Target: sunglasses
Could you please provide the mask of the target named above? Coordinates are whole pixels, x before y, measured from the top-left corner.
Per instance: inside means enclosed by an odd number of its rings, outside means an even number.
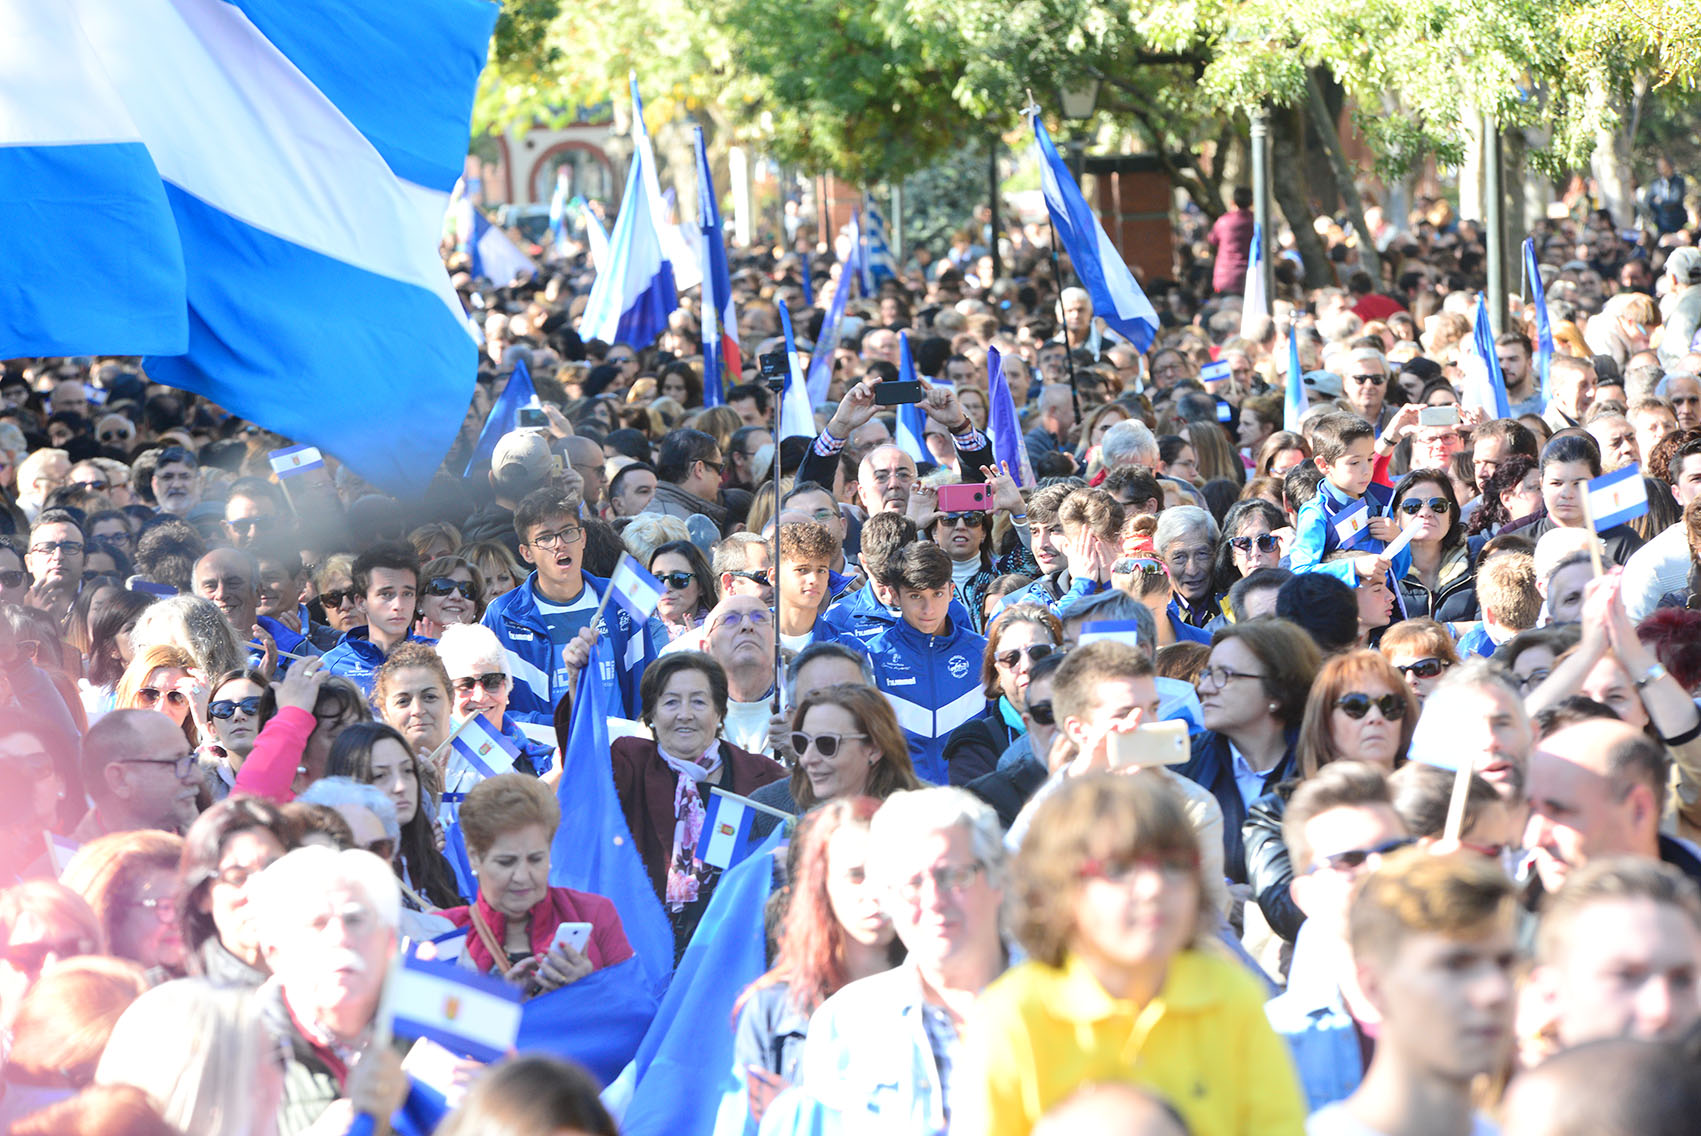
[[[1137,573],[1142,575],[1155,576],[1167,575],[1167,567],[1159,562],[1147,559],[1133,558],[1124,558],[1116,562],[1113,566],[1113,574],[1120,575],[1127,575]]]
[[[682,591],[689,587],[695,579],[694,573],[684,571],[677,571],[666,573],[658,574],[656,578],[674,590]]]
[[[1058,649],[1055,645],[1044,643],[1034,643],[1022,648],[1018,648],[999,653],[994,656],[996,662],[1007,668],[1014,668],[1025,654],[1030,663],[1051,655]]]
[[[972,527],[980,527],[985,521],[987,513],[980,511],[947,513],[940,516],[940,524],[949,527],[963,526]]]
[[[1353,849],[1323,857],[1311,868],[1307,875],[1327,868],[1337,871],[1355,871],[1363,866],[1373,857],[1385,856],[1415,843],[1415,837],[1397,837],[1379,843],[1367,849]]]
[[[1390,721],[1402,720],[1406,716],[1407,705],[1404,698],[1392,693],[1373,699],[1367,694],[1362,692],[1353,692],[1339,696],[1334,705],[1353,720],[1364,719],[1373,707],[1379,710],[1384,719]]]
[[[790,734],[792,752],[801,758],[812,746],[822,757],[830,759],[836,756],[844,740],[852,738],[866,740],[868,735],[856,734],[822,733],[812,736],[801,731],[797,731]]]
[[[1387,380],[1387,376],[1376,374],[1360,374],[1352,377],[1355,382],[1377,386],[1383,386]]]
[[[1026,707],[1028,716],[1035,724],[1043,726],[1052,726],[1056,722],[1052,703],[1049,699],[1044,701],[1029,702]]]
[[[128,441],[132,439],[133,434],[127,431],[111,430],[100,432],[98,436],[99,441],[108,443],[120,441]]]
[[[207,706],[210,717],[222,720],[232,718],[239,711],[243,716],[252,718],[257,715],[261,700],[261,696],[252,696],[237,700],[214,700]]]
[[[756,583],[762,587],[772,587],[770,577],[766,571],[743,570],[732,570],[728,574],[735,577],[749,580]]]
[[[1399,507],[1407,516],[1416,516],[1425,505],[1434,513],[1438,515],[1445,515],[1449,513],[1451,508],[1451,502],[1444,498],[1435,497],[1425,499],[1409,498],[1401,500]]]
[[[1267,553],[1276,550],[1279,543],[1276,537],[1269,533],[1264,533],[1254,536],[1237,536],[1229,539],[1231,547],[1243,553],[1250,552],[1255,545],[1259,552]]]
[[[251,517],[229,521],[225,523],[232,529],[245,534],[251,531],[267,532],[272,530],[276,524],[276,518],[270,517]]]
[[[1439,658],[1429,657],[1420,659],[1406,665],[1397,665],[1396,669],[1406,676],[1427,679],[1439,676],[1449,665]]]
[[[29,574],[23,570],[0,570],[0,587],[11,589],[22,587],[29,581]]]
[[[499,693],[506,687],[508,676],[500,672],[490,672],[481,675],[458,678],[453,682],[455,693],[462,695],[471,694],[475,686],[481,687],[486,693]]]
[[[359,594],[352,588],[338,589],[321,592],[319,597],[324,607],[328,609],[340,609],[346,603],[356,598]]]
[[[462,581],[447,577],[440,577],[428,581],[424,589],[425,595],[435,597],[445,597],[457,592],[466,599],[474,600],[474,588],[471,581]]]
[[[161,692],[158,688],[144,687],[137,691],[136,700],[143,708],[151,708],[157,705],[163,696],[170,704],[179,706],[187,704],[187,697],[180,691],[174,690]]]
[[[69,939],[56,942],[40,942],[12,945],[5,947],[3,957],[15,970],[37,977],[50,958],[66,958],[88,953],[94,949],[92,944],[83,939]]]

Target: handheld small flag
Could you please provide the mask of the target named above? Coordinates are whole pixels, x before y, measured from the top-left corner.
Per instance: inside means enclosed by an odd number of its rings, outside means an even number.
[[[995,461],[1000,469],[1008,467],[1018,487],[1031,487],[1036,481],[1010,389],[1003,371],[1001,354],[996,347],[988,347],[989,425]]]
[[[580,208],[580,216],[583,222],[586,240],[592,265],[596,272],[603,272],[610,264],[610,236],[596,213],[586,205]]]
[[[1133,620],[1108,620],[1083,623],[1079,633],[1078,646],[1084,646],[1094,641],[1105,640],[1116,641],[1135,646],[1139,646],[1138,622]]]
[[[1540,394],[1544,407],[1550,398],[1550,365],[1554,352],[1550,313],[1545,300],[1545,287],[1540,274],[1533,239],[1526,238],[1522,247],[1522,256],[1527,302],[1534,312],[1537,336],[1536,358]]]
[[[1474,322],[1473,337],[1475,351],[1481,361],[1488,388],[1483,404],[1484,410],[1492,410],[1495,418],[1505,419],[1511,416],[1510,405],[1503,375],[1495,349],[1493,331],[1490,322],[1485,298],[1479,293]]]
[[[268,460],[275,474],[281,479],[297,476],[314,469],[324,469],[324,461],[321,453],[316,447],[309,445],[298,445],[268,452]]]
[[[394,1035],[409,1038],[427,1038],[453,1052],[484,1062],[495,1061],[513,1049],[522,1017],[521,988],[501,978],[462,968],[453,962],[422,959],[410,953],[400,958],[386,986],[384,1001]]]
[[[1329,522],[1341,548],[1347,547],[1353,544],[1368,527],[1370,516],[1368,504],[1365,500],[1361,499],[1330,516]]]
[[[705,806],[700,836],[695,855],[704,864],[726,870],[747,857],[756,846],[750,835],[755,813],[741,801],[711,787],[710,798]]]
[[[778,304],[783,333],[785,351],[788,361],[788,374],[781,397],[780,428],[780,441],[795,435],[812,439],[815,435],[815,422],[805,377],[795,343],[792,323],[787,305]]]
[[[810,406],[826,401],[831,383],[833,356],[839,341],[839,329],[842,322],[854,275],[851,262],[856,258],[853,251],[852,257],[841,265],[839,277],[811,357],[806,384]],[[850,224],[854,250],[858,220],[853,214]],[[804,277],[808,276],[807,259],[804,265]]]
[[[1291,432],[1299,432],[1302,417],[1310,404],[1303,384],[1297,337],[1297,321],[1290,321],[1288,332],[1288,368],[1284,396],[1284,429]]]
[[[897,427],[894,438],[894,443],[919,464],[933,462],[926,448],[924,439],[925,427],[924,416],[918,404],[900,404],[897,408]],[[906,332],[899,332],[900,353],[898,382],[914,382],[918,380]]]
[[[1602,475],[1588,482],[1586,503],[1588,514],[1594,529],[1598,532],[1629,521],[1648,512],[1646,488],[1639,466],[1634,465]]]
[[[704,275],[701,302],[703,346],[704,350],[703,405],[710,408],[724,404],[725,376],[731,376],[736,383],[741,375],[742,365],[737,337],[737,317],[732,295],[721,217],[717,202],[702,129],[696,126],[694,136],[698,183],[698,222],[703,249]]]
[[[1262,225],[1255,223],[1250,250],[1249,263],[1244,285],[1241,330],[1241,337],[1252,338],[1255,332],[1254,321],[1271,313],[1265,285],[1264,271],[1265,253]]]
[[[1199,376],[1201,383],[1205,385],[1207,390],[1212,390],[1211,384],[1225,382],[1231,380],[1233,376],[1232,367],[1227,359],[1211,361],[1201,368]]]
[[[494,777],[500,772],[511,772],[521,753],[513,741],[491,727],[482,714],[475,714],[472,721],[453,738],[453,750],[483,778]]]
[[[1036,109],[1031,115],[1036,144],[1040,152],[1043,192],[1049,214],[1075,271],[1090,296],[1095,313],[1143,354],[1150,348],[1159,325],[1157,314],[1084,198],[1048,134]]]
[[[653,614],[663,593],[663,585],[628,553],[624,553],[608,582],[610,598],[622,607],[640,624],[646,622]]]
[[[799,280],[805,303],[808,307],[813,307],[815,303],[811,266],[808,254],[800,256],[800,267]]]
[[[517,358],[506,386],[493,403],[463,474],[468,477],[480,463],[489,461],[499,440],[515,428],[518,412],[522,407],[538,405],[536,391],[524,359]]]

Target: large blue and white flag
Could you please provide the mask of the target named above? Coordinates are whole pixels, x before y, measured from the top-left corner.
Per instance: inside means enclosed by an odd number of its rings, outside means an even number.
[[[506,434],[516,429],[519,409],[538,406],[538,398],[526,364],[523,359],[516,357],[513,369],[503,390],[493,403],[463,474],[468,477],[479,464],[490,461],[497,443]]]
[[[740,382],[742,365],[738,341],[737,318],[731,288],[722,221],[717,202],[702,129],[696,126],[694,136],[698,182],[698,221],[703,252],[703,285],[700,305],[704,354],[703,405],[709,407],[724,405],[726,380]]]
[[[935,461],[927,451],[925,443],[925,417],[918,404],[899,404],[897,408],[897,427],[894,438],[895,444],[910,456],[918,465]],[[906,332],[899,332],[900,349],[898,382],[916,382],[920,380],[915,368]]]
[[[197,394],[283,435],[318,446],[390,491],[412,493],[426,485],[460,426],[476,373],[476,346],[437,251],[442,219],[466,153],[472,99],[498,9],[479,0],[375,0],[352,11],[337,0],[58,0],[0,0],[0,186],[0,253],[8,267],[0,309],[0,354],[145,353],[150,378]],[[26,339],[13,333],[71,294],[83,313],[59,313]],[[141,175],[150,161],[160,183],[150,189]]]
[[[656,1014],[660,994],[649,986],[639,958],[633,957],[610,966],[606,966],[573,983],[536,996],[525,1002],[515,1049],[522,1054],[544,1052],[568,1059],[588,1069],[602,1087],[613,1081],[634,1056]]]
[[[641,627],[654,613],[664,590],[660,581],[629,553],[623,553],[608,581],[608,599],[625,609]]]
[[[1054,226],[1076,273],[1091,299],[1095,313],[1143,354],[1149,349],[1159,325],[1157,314],[1084,198],[1044,126],[1039,112],[1031,115],[1040,161],[1044,198]]]
[[[778,306],[782,326],[785,352],[788,362],[788,373],[781,397],[780,420],[780,441],[793,436],[800,436],[813,439],[816,433],[812,405],[794,336],[792,323],[787,305],[781,302]]]
[[[564,164],[557,169],[556,184],[551,197],[549,213],[549,227],[553,252],[558,257],[564,256],[567,237],[567,218],[569,202],[569,167]]]
[[[1019,487],[1032,487],[1037,483],[1010,389],[1003,370],[1001,354],[996,347],[988,347],[989,409],[988,422],[995,462],[1001,471],[1007,467]]]
[[[610,240],[606,267],[598,270],[578,329],[582,338],[627,344],[635,349],[647,348],[667,327],[669,317],[677,305],[675,270],[664,248],[658,183],[635,76],[630,80],[633,118],[632,137],[634,146],[620,208]]]
[[[1645,484],[1639,465],[1632,465],[1589,480],[1587,488],[1587,504],[1589,516],[1597,533],[1624,523],[1649,512]]]
[[[1474,400],[1467,398],[1467,402],[1480,406],[1494,418],[1505,419],[1511,416],[1509,399],[1494,343],[1494,335],[1489,318],[1485,297],[1479,293],[1473,324],[1473,344],[1477,362],[1479,392]]]
[[[500,226],[493,224],[481,209],[475,205],[470,207],[470,227],[467,243],[471,275],[476,279],[483,279],[498,287],[508,286],[518,279],[535,277],[537,270],[535,263]]]
[[[500,977],[480,973],[447,961],[420,958],[410,952],[397,961],[386,983],[381,1013],[387,1013],[395,1036],[410,1038],[427,1038],[457,1054],[484,1062],[494,1061],[513,1050],[522,1019],[522,989]]]
[[[1522,248],[1522,259],[1526,288],[1526,301],[1533,308],[1537,335],[1535,359],[1540,395],[1545,407],[1550,398],[1550,366],[1554,351],[1551,317],[1545,298],[1545,286],[1541,278],[1533,239],[1525,238]]]
[[[839,342],[839,333],[855,274],[852,270],[852,258],[841,264],[837,283],[813,349],[807,374],[806,388],[811,406],[827,401],[833,373],[833,357]],[[853,251],[857,246],[858,219],[853,215],[850,223]],[[805,257],[804,276],[808,276],[808,263]]]
[[[1309,400],[1303,383],[1297,336],[1297,320],[1290,320],[1288,330],[1288,370],[1284,392],[1284,415],[1283,430],[1299,433],[1301,420],[1309,405]]]
[[[1255,223],[1243,293],[1241,337],[1252,338],[1254,320],[1270,315],[1269,300],[1265,284],[1264,267],[1265,258],[1264,237],[1261,224]]]
[[[608,646],[600,640],[593,646],[590,659],[577,684],[557,791],[562,816],[551,849],[550,884],[600,894],[614,903],[627,938],[645,972],[648,989],[658,996],[673,973],[674,945],[672,930],[626,823],[613,780],[604,683],[597,679]]]
[[[861,264],[867,294],[873,295],[885,280],[895,280],[897,275],[895,261],[890,248],[886,223],[870,195],[864,194],[864,233]]]

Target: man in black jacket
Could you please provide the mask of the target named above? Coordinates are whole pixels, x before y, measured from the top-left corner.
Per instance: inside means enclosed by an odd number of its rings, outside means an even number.
[[[810,446],[796,479],[832,486],[838,457],[851,433],[876,415],[876,388],[882,380],[876,375],[858,383],[845,394],[825,428]],[[994,461],[990,441],[967,418],[951,389],[922,382],[924,396],[919,408],[949,431],[957,451],[959,467],[965,482],[979,481]],[[914,463],[905,454],[909,476],[901,492],[882,493],[878,485],[858,482],[857,499],[870,514],[890,510],[903,511],[908,502],[908,487],[915,479]],[[870,469],[869,462],[885,448],[878,447],[865,458],[862,469]]]

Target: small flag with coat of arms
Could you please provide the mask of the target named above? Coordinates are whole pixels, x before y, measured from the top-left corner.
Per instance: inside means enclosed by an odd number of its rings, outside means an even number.
[[[662,584],[629,554],[623,554],[609,581],[610,598],[622,607],[641,625],[648,620],[656,609],[663,591]]]
[[[755,813],[740,800],[710,787],[710,800],[706,804],[695,857],[705,864],[726,870],[748,857],[755,846],[750,834]]]
[[[383,1013],[388,1013],[394,1035],[409,1038],[428,1038],[452,1052],[484,1062],[495,1061],[513,1050],[522,1017],[521,988],[497,976],[481,974],[447,961],[421,958],[409,952],[396,962],[385,988]]]
[[[1368,504],[1365,500],[1361,499],[1335,513],[1328,519],[1340,547],[1344,548],[1353,545],[1368,527],[1371,517]]]
[[[1588,514],[1597,532],[1625,523],[1648,512],[1646,486],[1639,466],[1633,465],[1588,481],[1587,492]]]
[[[324,469],[324,461],[319,449],[310,445],[298,445],[269,452],[268,456],[272,469],[280,479],[299,475],[313,469]]]
[[[520,755],[517,745],[490,725],[480,713],[453,741],[453,749],[483,778],[489,778],[501,772],[511,772]]]

